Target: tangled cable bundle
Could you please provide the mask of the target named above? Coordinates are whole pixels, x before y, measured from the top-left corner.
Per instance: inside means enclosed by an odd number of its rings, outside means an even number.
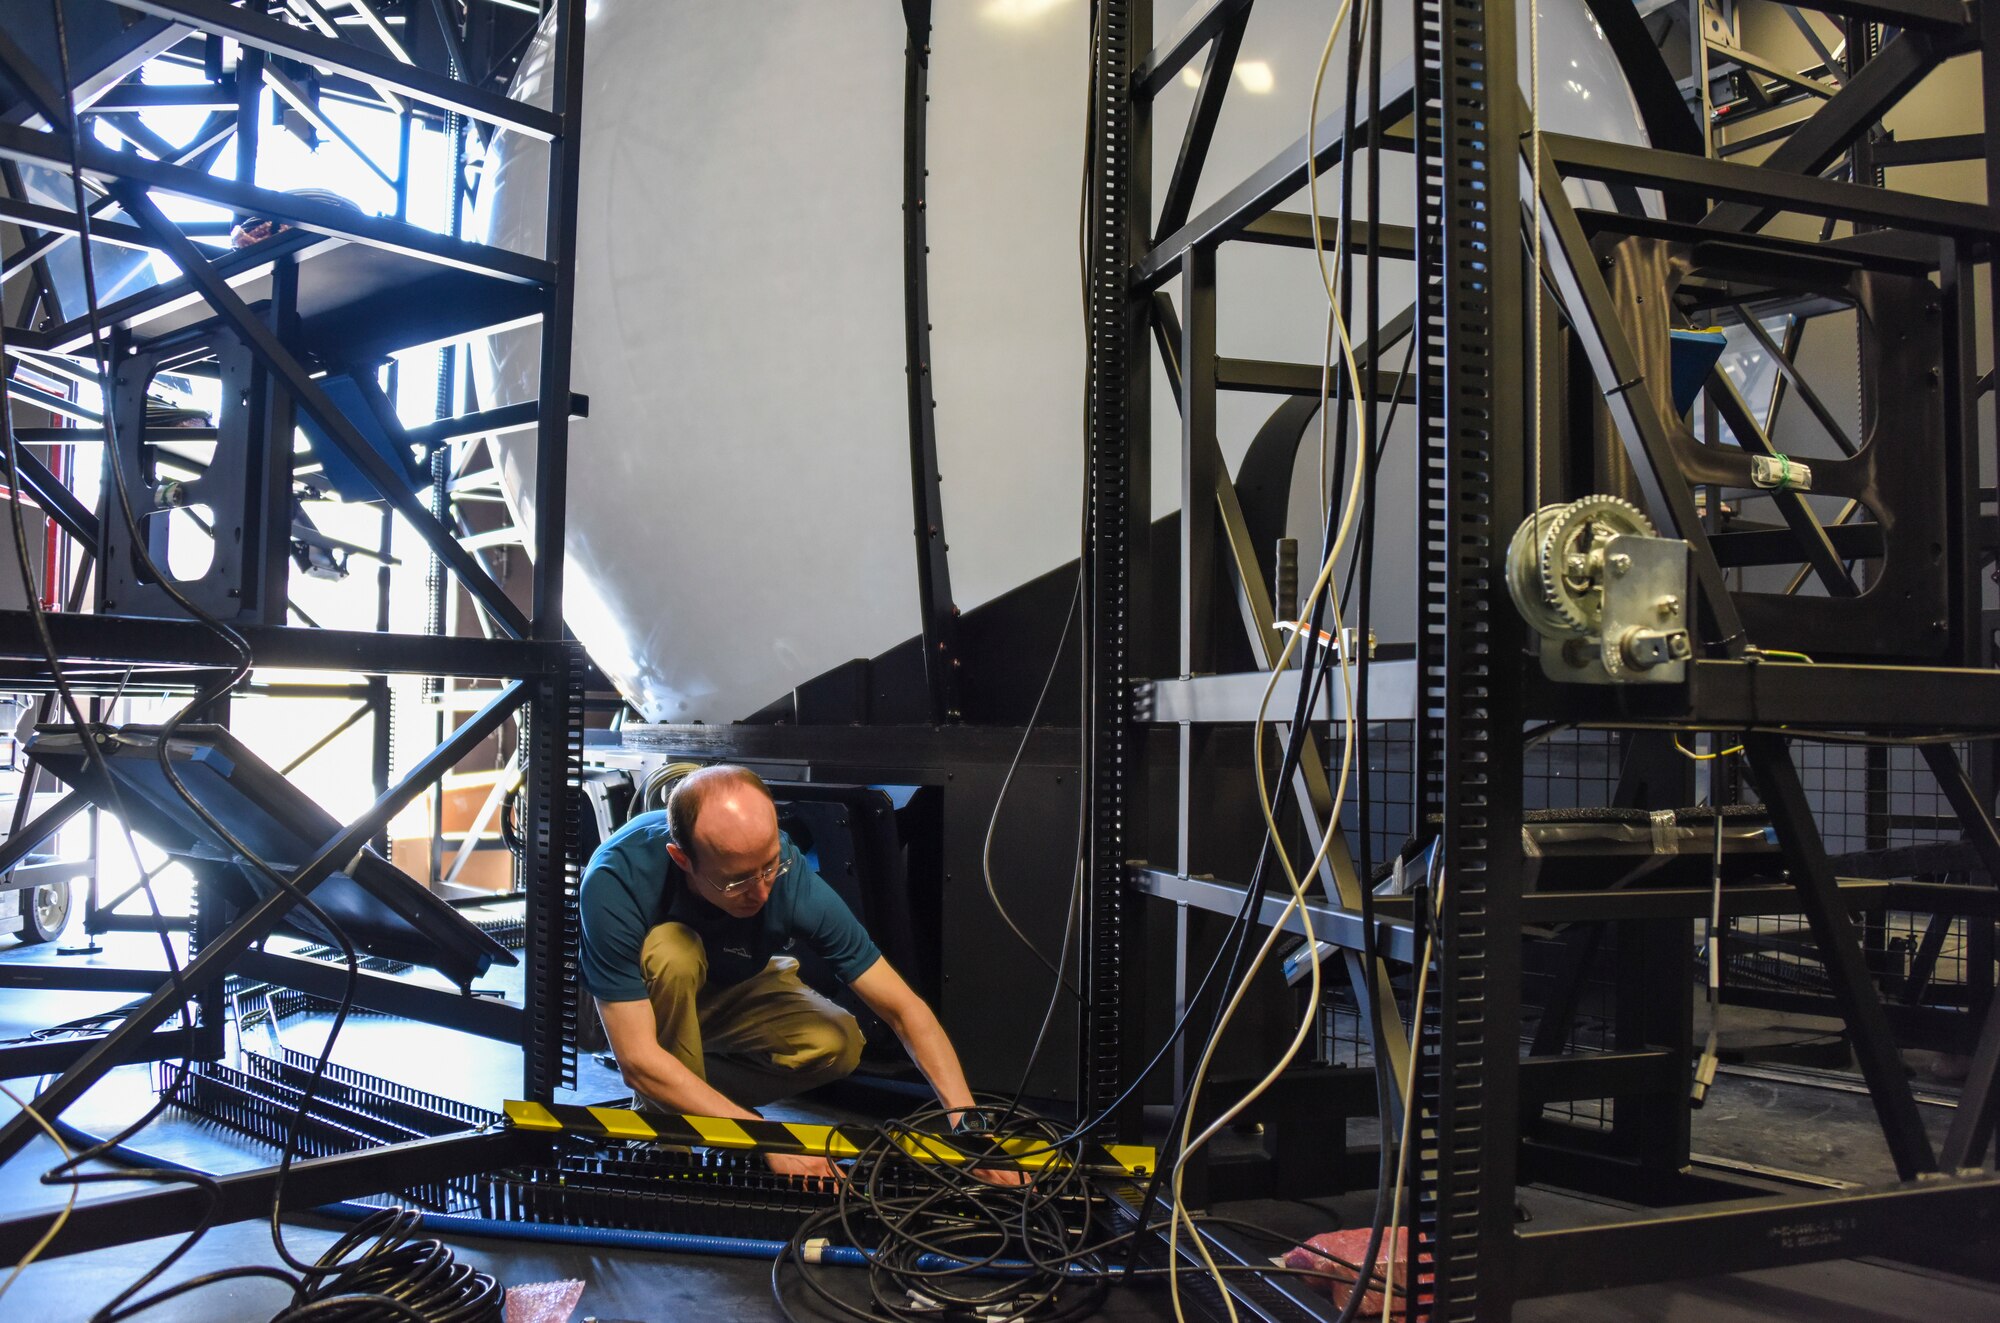
[[[953,1145],[964,1153],[1020,1151],[1051,1157],[1020,1184],[998,1184],[963,1166],[917,1159],[931,1137],[952,1130],[952,1116],[941,1108],[926,1109],[886,1125],[855,1160],[834,1207],[803,1223],[773,1267],[773,1293],[789,1319],[782,1281],[787,1263],[820,1299],[844,1316],[862,1320],[932,1320],[991,1312],[1018,1320],[1062,1320],[1086,1317],[1097,1309],[1109,1286],[1106,1247],[1122,1237],[1090,1243],[1099,1197],[1082,1165],[1082,1141],[1055,1122],[1003,1104],[991,1109],[998,1122],[980,1133],[955,1137]],[[869,1249],[867,1304],[834,1290],[813,1267],[816,1246],[828,1240]]]

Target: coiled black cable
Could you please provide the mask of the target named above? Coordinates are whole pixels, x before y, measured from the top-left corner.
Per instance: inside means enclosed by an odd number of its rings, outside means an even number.
[[[921,1158],[951,1126],[956,1110],[932,1106],[886,1125],[852,1162],[832,1207],[802,1222],[772,1267],[772,1295],[787,1319],[798,1319],[785,1290],[788,1275],[797,1277],[816,1300],[838,1316],[866,1323],[930,1323],[1004,1316],[1019,1323],[1066,1323],[1095,1315],[1112,1287],[1156,1280],[1167,1271],[1114,1262],[1114,1253],[1147,1233],[1138,1226],[1112,1234],[1102,1230],[1112,1210],[1086,1165],[1085,1141],[1059,1122],[1028,1112],[1017,1100],[977,1099],[986,1118],[1000,1118],[991,1130],[950,1139],[951,1146],[964,1154],[1030,1155],[1042,1161],[1022,1184],[1000,1184],[965,1166]],[[835,1277],[819,1269],[813,1248],[822,1242],[864,1248],[866,1295],[837,1287]],[[1224,1272],[1353,1281],[1361,1275],[1355,1263],[1315,1250],[1311,1268],[1231,1263]],[[1298,1238],[1241,1220],[1203,1216],[1198,1225],[1225,1225],[1290,1247]],[[1379,1271],[1368,1286],[1380,1289]]]
[[[422,1215],[413,1210],[393,1206],[370,1215],[330,1246],[314,1265],[314,1273],[297,1286],[292,1304],[274,1317],[272,1323],[498,1323],[504,1314],[505,1291],[493,1276],[457,1260],[451,1249],[435,1239],[417,1237]]]
[[[1004,1307],[1011,1318],[1058,1322],[1095,1313],[1109,1285],[1101,1275],[1071,1274],[1067,1265],[1105,1266],[1089,1243],[1097,1195],[1080,1162],[1083,1140],[1064,1134],[1066,1127],[1002,1099],[1004,1126],[953,1141],[962,1151],[1003,1153],[1010,1145],[1037,1151],[1050,1159],[1018,1185],[994,1185],[967,1167],[918,1158],[932,1142],[923,1137],[950,1131],[954,1114],[933,1106],[886,1125],[854,1161],[833,1207],[804,1221],[772,1268],[773,1294],[787,1318],[794,1317],[781,1285],[789,1263],[816,1298],[843,1316],[859,1320],[933,1320]],[[809,1245],[821,1238],[869,1248],[868,1301],[860,1304],[832,1288],[810,1265]]]

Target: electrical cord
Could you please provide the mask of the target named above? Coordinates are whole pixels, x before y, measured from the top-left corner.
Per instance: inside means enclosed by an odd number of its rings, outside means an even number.
[[[164,777],[189,808],[247,864],[288,894],[334,938],[346,961],[346,983],[321,1051],[288,1119],[270,1213],[271,1234],[278,1254],[297,1275],[266,1267],[231,1268],[188,1280],[130,1305],[126,1304],[189,1250],[211,1225],[219,1194],[212,1178],[183,1171],[78,1172],[80,1164],[123,1143],[159,1116],[186,1078],[190,1062],[183,1057],[173,1086],[135,1123],[95,1148],[69,1157],[42,1180],[70,1184],[131,1178],[193,1184],[206,1190],[209,1204],[189,1235],[154,1266],[97,1312],[98,1323],[112,1323],[204,1286],[253,1276],[292,1281],[297,1291],[317,1291],[310,1316],[361,1320],[370,1308],[390,1310],[386,1316],[424,1320],[472,1317],[451,1312],[422,1315],[384,1294],[335,1297],[318,1283],[350,1280],[341,1264],[325,1259],[309,1265],[292,1254],[284,1242],[280,1219],[283,1187],[295,1154],[299,1126],[315,1099],[358,988],[359,965],[356,950],[344,930],[283,873],[242,842],[191,793],[171,765],[173,734],[194,712],[205,709],[238,686],[252,669],[252,651],[240,635],[189,599],[152,560],[134,510],[122,463],[117,462],[117,402],[104,352],[105,343],[91,252],[92,239],[81,168],[81,121],[76,108],[65,21],[59,0],[50,0],[66,106],[68,154],[93,355],[98,364],[113,485],[136,560],[175,603],[210,630],[237,655],[237,665],[202,688],[160,728],[155,751]],[[53,678],[76,724],[82,746],[116,801],[117,791],[97,743],[99,736],[84,718],[61,675],[61,667],[35,592],[28,593]],[[193,1021],[179,966],[168,943],[169,978],[181,1003],[182,1022],[191,1034]],[[10,481],[17,474],[11,418],[5,428]],[[160,909],[142,866],[142,886],[157,918]],[[136,862],[137,850],[126,815],[118,813]],[[17,507],[13,515],[17,540],[24,536]],[[414,1273],[428,1264],[401,1257]]]
[[[981,874],[988,897],[1005,924],[1022,945],[1053,975],[1057,982],[1057,996],[1065,990],[1080,998],[1082,991],[1070,983],[1064,968],[1068,942],[1067,930],[1064,941],[1064,955],[1052,963],[1019,926],[1001,899],[994,880],[991,855],[1001,811],[1059,669],[1062,656],[1077,615],[1083,588],[1080,560],[1078,576],[1048,670],[996,795],[981,847]]]
[[[949,1112],[930,1106],[884,1126],[856,1158],[838,1189],[835,1205],[804,1221],[771,1267],[772,1296],[787,1319],[799,1318],[785,1289],[788,1276],[796,1277],[816,1301],[838,1315],[868,1323],[1000,1316],[1039,1323],[1079,1320],[1096,1314],[1111,1286],[1165,1275],[1166,1269],[1124,1270],[1111,1264],[1111,1252],[1143,1235],[1141,1227],[1095,1238],[1091,1233],[1107,1205],[1084,1164],[1083,1144],[1056,1122],[1021,1109],[1010,1122],[978,1134],[953,1137],[952,1148],[969,1155],[1039,1152],[1049,1157],[1019,1186],[991,1185],[965,1166],[919,1159],[919,1154],[939,1155],[931,1137],[947,1127]],[[815,1248],[830,1241],[867,1249],[865,1301],[841,1293],[815,1268]],[[1310,1268],[1233,1264],[1226,1270],[1258,1276],[1361,1277],[1358,1267],[1340,1256],[1312,1251],[1322,1262]],[[1228,1227],[1289,1245],[1294,1237],[1241,1219],[1200,1217],[1198,1225]]]
[[[1225,1008],[1203,1052],[1180,1112],[1181,1144],[1174,1168],[1169,1234],[1170,1273],[1179,1265],[1172,1246],[1183,1223],[1192,1231],[1181,1196],[1186,1161],[1267,1089],[1295,1059],[1317,1018],[1321,983],[1320,963],[1305,890],[1282,843],[1264,773],[1263,742],[1268,704],[1301,633],[1293,632],[1271,673],[1255,727],[1253,766],[1257,771],[1259,807],[1293,897],[1271,929]],[[1300,919],[1310,965],[1307,1009],[1293,1038],[1275,1065],[1248,1093],[1210,1122],[1199,1137],[1189,1140],[1198,1094],[1218,1044],[1256,975],[1296,911]],[[1343,298],[1336,270],[1342,269],[1348,249],[1351,197],[1344,195],[1334,271],[1328,268],[1322,235],[1316,170],[1308,168],[1308,191],[1316,260],[1350,388],[1349,398],[1358,404],[1365,396],[1343,310]],[[1348,646],[1337,594],[1330,603],[1345,702],[1341,768],[1331,801],[1334,806],[1307,874],[1317,873],[1339,833],[1338,812],[1353,770],[1356,745],[1353,684],[1354,654],[1366,645]],[[1337,525],[1308,600],[1315,604],[1326,593],[1360,508],[1368,447],[1364,444],[1363,459],[1355,465]],[[1321,55],[1308,112],[1307,159],[1313,160],[1320,88],[1352,0],[1342,0]],[[1346,132],[1353,137],[1353,78],[1359,66],[1359,37],[1350,31],[1350,80]],[[1330,372],[1322,371],[1322,430],[1329,405]],[[1210,1274],[1218,1271],[1206,1245],[1197,1237],[1194,1242]],[[1236,1320],[1235,1307],[1225,1288],[1221,1293],[1229,1319]],[[1173,1299],[1177,1318],[1185,1317],[1175,1277]],[[1358,25],[1366,25],[1369,11],[1365,4]]]
[[[182,1031],[191,1037],[196,1025],[183,988],[181,967],[166,928],[157,897],[151,887],[151,873],[144,866],[119,793],[68,679],[47,621],[40,588],[33,579],[27,532],[19,501],[7,503],[22,588],[45,664],[60,703],[82,736],[84,755],[108,790],[125,841],[141,880],[140,886],[151,908],[170,982],[179,997]],[[3,440],[9,489],[21,491],[18,442],[8,395],[0,391],[0,436]],[[79,1164],[96,1155],[96,1149],[74,1154],[65,1149],[63,1162],[42,1177],[43,1184],[70,1183],[73,1199],[82,1181],[68,1181],[68,1174]],[[153,1121],[168,1106],[166,1094],[103,1148],[123,1143]],[[182,1057],[176,1079],[176,1090],[188,1071],[188,1057]],[[41,1123],[46,1119],[31,1108],[26,1112]],[[4,351],[4,325],[0,325],[0,351]],[[188,1179],[160,1174],[160,1181]]]
[[[0,1284],[0,1299],[4,1297],[21,1275],[59,1235],[74,1210],[80,1191],[79,1186],[71,1185],[67,1202],[54,1216],[48,1229],[26,1252]],[[0,1091],[37,1125],[59,1149],[66,1164],[71,1159],[71,1151],[63,1138],[40,1113],[5,1084],[0,1082]]]

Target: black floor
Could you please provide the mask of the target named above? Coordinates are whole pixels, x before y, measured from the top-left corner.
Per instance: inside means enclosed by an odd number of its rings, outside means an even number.
[[[2000,1319],[2000,1288],[1884,1262],[1860,1260],[1527,1302],[1514,1313],[1521,1323],[1779,1320],[1873,1323]],[[777,1319],[767,1262],[464,1238],[452,1241],[460,1256],[511,1284],[580,1279],[586,1284],[577,1318],[632,1321]],[[1696,1151],[1867,1184],[1889,1178],[1887,1160],[1865,1095],[1840,1087],[1807,1087],[1785,1072],[1725,1075],[1696,1121]],[[501,1046],[380,1018],[353,1020],[338,1046],[337,1060],[484,1108],[519,1094],[518,1055]],[[0,1301],[4,1323],[63,1323],[86,1318],[167,1252],[174,1242],[159,1240],[34,1264]],[[144,1134],[148,1152],[214,1170],[240,1169],[269,1161],[268,1151],[171,1112]],[[285,1300],[276,1283],[229,1283],[171,1302],[141,1316],[159,1323],[267,1319]],[[244,1223],[212,1230],[161,1279],[172,1283],[227,1266],[276,1262],[267,1225]],[[39,991],[0,991],[0,1039],[120,1005],[125,997]],[[71,1111],[70,1120],[99,1134],[114,1129],[151,1101],[150,1068],[127,1066]],[[63,1192],[40,1186],[36,1176],[56,1161],[54,1146],[40,1142],[0,1169],[0,1207],[13,1214],[60,1206]],[[1217,1208],[1299,1237],[1329,1228],[1337,1215],[1352,1225],[1367,1217],[1365,1197],[1335,1202],[1332,1216],[1295,1204],[1263,1202]],[[1539,1225],[1552,1226],[1619,1215],[1616,1207],[1531,1188],[1521,1202]],[[1115,1292],[1100,1317],[1116,1322],[1174,1318],[1165,1291],[1148,1288]],[[314,1256],[340,1233],[337,1224],[308,1219],[286,1226],[287,1243],[299,1256]],[[586,1057],[577,1101],[601,1101],[617,1095],[616,1078]],[[319,1046],[309,1025],[295,1020],[286,1026],[286,1043],[309,1051]],[[145,944],[116,943],[100,960],[144,959]],[[48,951],[16,951],[0,943],[0,960],[55,959]],[[1940,1130],[1949,1122],[1948,1107],[1931,1104],[1925,1117]],[[497,974],[489,983],[515,992],[518,979]],[[799,1300],[801,1317],[824,1317]],[[14,1105],[0,1097],[0,1115],[11,1115]],[[35,1080],[7,1081],[20,1093]]]

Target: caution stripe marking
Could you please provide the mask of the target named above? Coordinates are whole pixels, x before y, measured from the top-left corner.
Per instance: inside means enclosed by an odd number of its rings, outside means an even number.
[[[823,1156],[839,1159],[856,1157],[876,1138],[873,1132],[813,1123],[722,1118],[556,1103],[509,1101],[503,1106],[511,1128],[590,1139],[617,1140],[746,1151]],[[947,1135],[898,1135],[897,1144],[920,1161],[962,1166],[975,1161],[987,1167],[1009,1166],[1033,1172],[1065,1160],[1028,1136],[1005,1141],[1010,1157],[961,1151]],[[1109,1145],[1087,1148],[1086,1169],[1103,1174],[1143,1177],[1152,1174],[1157,1152],[1149,1146]]]

